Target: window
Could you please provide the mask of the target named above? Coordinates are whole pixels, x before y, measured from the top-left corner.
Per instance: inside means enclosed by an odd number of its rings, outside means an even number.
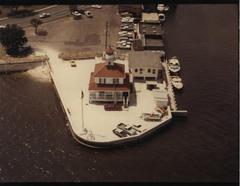
[[[151,73],[151,69],[148,69],[148,73]]]
[[[138,72],[138,69],[135,69],[135,72]]]
[[[113,96],[112,92],[106,92],[106,99],[107,99],[111,100],[113,97]]]
[[[101,84],[101,78],[99,78],[99,84]]]
[[[104,84],[106,84],[106,79],[104,77],[103,81],[104,79]]]
[[[154,75],[156,72],[156,70],[154,68],[152,72]]]
[[[113,84],[119,84],[119,79],[117,78],[118,79],[113,79]]]
[[[142,74],[143,69],[141,67],[140,70],[140,74]]]
[[[99,92],[99,97],[103,97],[104,96],[104,92]]]

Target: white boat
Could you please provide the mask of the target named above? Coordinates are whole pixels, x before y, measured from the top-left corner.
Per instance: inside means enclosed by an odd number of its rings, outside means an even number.
[[[175,73],[180,71],[180,65],[179,61],[175,55],[174,57],[170,58],[168,62],[169,69],[170,71]]]
[[[182,79],[178,76],[172,76],[172,84],[174,88],[178,89],[182,89],[183,87]]]

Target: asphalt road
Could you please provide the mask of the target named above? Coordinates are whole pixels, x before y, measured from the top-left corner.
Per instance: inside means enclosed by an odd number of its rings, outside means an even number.
[[[27,27],[31,26],[30,21],[33,18],[38,18],[38,15],[43,12],[50,13],[51,15],[50,17],[44,18],[42,19],[43,23],[52,21],[66,16],[70,15],[70,13],[68,5],[57,5],[53,7],[48,8],[50,9],[46,9],[36,12],[34,12],[35,15],[19,18],[8,17],[7,19],[1,20],[0,21],[0,25],[15,24],[16,24],[24,28]]]

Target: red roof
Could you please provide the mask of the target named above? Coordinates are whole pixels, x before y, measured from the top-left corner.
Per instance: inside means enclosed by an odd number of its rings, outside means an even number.
[[[124,83],[122,84],[96,84],[95,81],[94,77],[94,73],[92,71],[90,78],[89,86],[89,90],[102,91],[128,91],[130,90],[129,75],[130,74],[126,73],[126,78],[124,79]]]
[[[125,66],[124,64],[114,63],[112,64],[114,65],[108,65],[108,63],[106,62],[102,62],[104,63],[99,63],[95,65],[94,73],[94,77],[108,77],[117,78],[121,78],[125,77]]]
[[[114,51],[110,46],[105,49],[106,54],[111,55],[113,55]]]

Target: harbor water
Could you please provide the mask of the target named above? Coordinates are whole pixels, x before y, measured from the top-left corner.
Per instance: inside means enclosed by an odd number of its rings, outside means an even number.
[[[238,107],[238,6],[233,4],[183,4],[177,6],[176,10],[168,13],[164,24],[166,51],[167,57],[178,56],[181,64],[182,70],[180,75],[184,83],[184,87],[182,91],[176,94],[178,109],[188,110],[188,119],[176,119],[168,126],[138,144],[105,150],[88,148],[75,142],[67,126],[62,109],[50,81],[40,81],[34,77],[28,76],[26,72],[7,75],[0,75],[0,182],[31,181],[120,181],[186,182],[190,181],[203,182],[238,182],[238,130],[238,116],[239,112]]]

